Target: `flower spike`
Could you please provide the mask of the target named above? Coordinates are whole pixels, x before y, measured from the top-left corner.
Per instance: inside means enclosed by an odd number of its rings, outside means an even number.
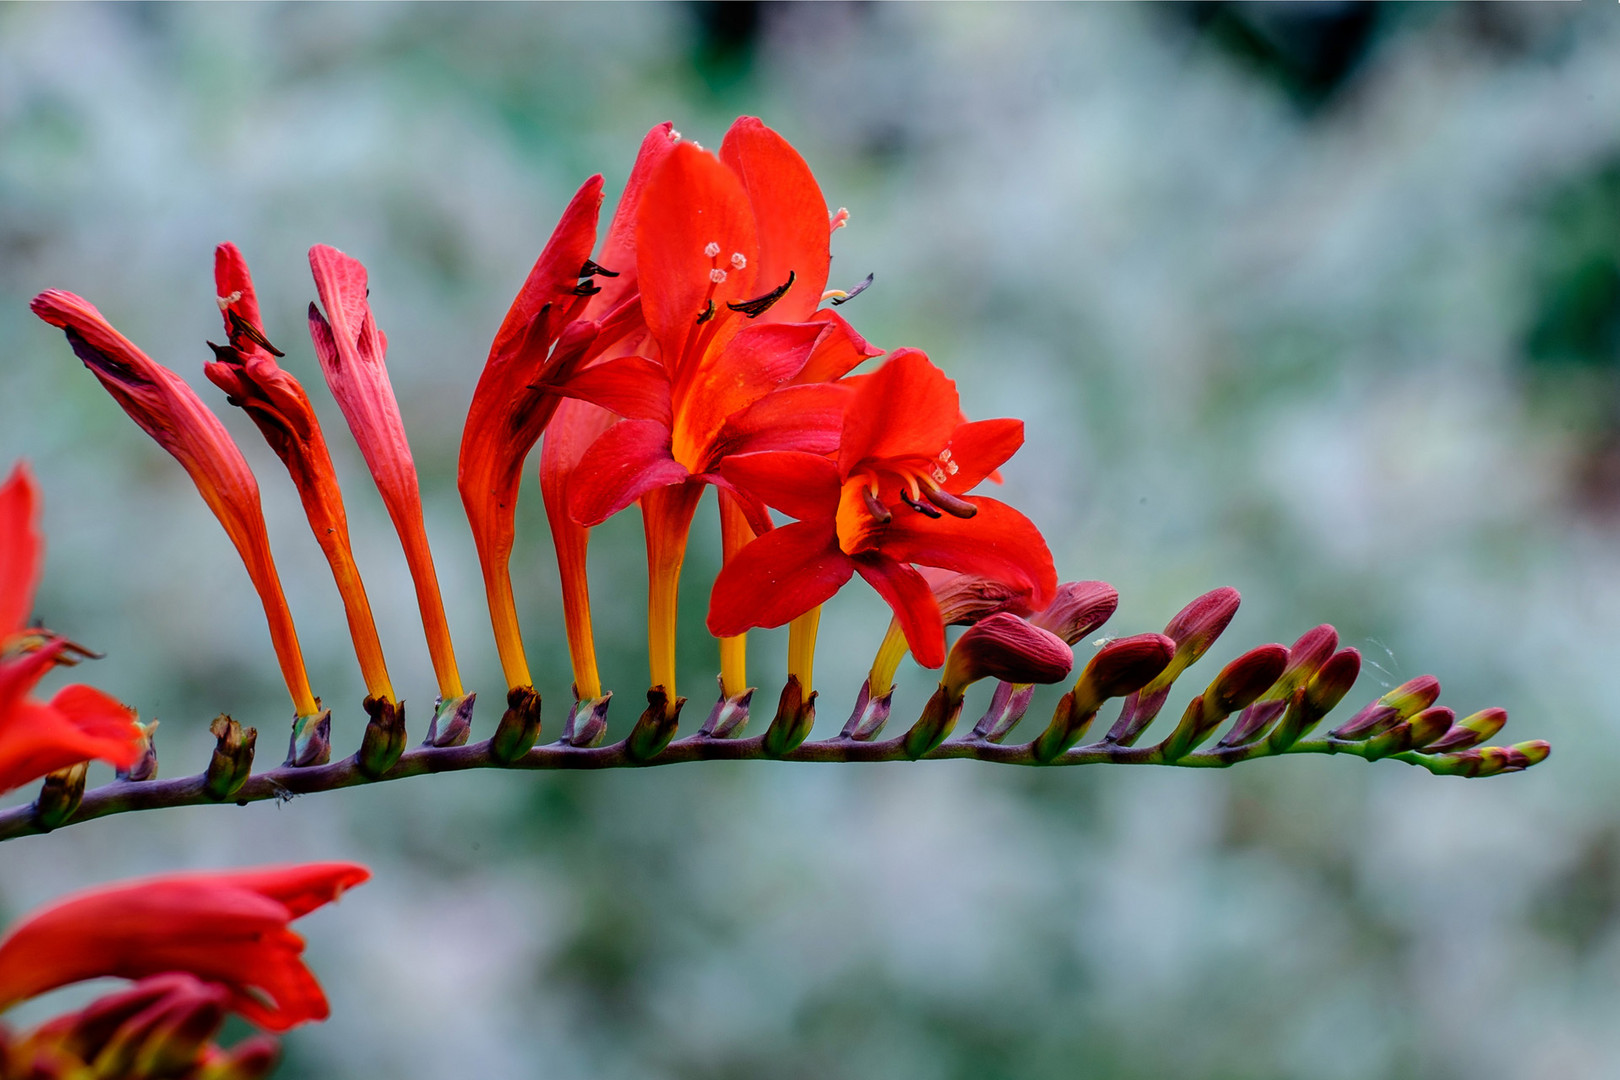
[[[238,550],[263,604],[273,645],[296,712],[295,730],[314,724],[322,709],[311,691],[293,622],[274,566],[254,475],[222,424],[178,375],[153,361],[109,324],[94,306],[72,293],[51,289],[36,296],[30,307],[41,319],[64,330],[76,354],[126,412],[144,430],[181,463]]]
[[[415,588],[440,695],[429,737],[439,746],[465,740],[473,701],[462,687],[423,519],[416,470],[385,364],[386,337],[376,325],[369,306],[366,268],[357,260],[332,247],[318,244],[309,251],[310,264],[324,313],[312,302],[309,309],[310,334],[327,382],[359,446],[401,540]]]
[[[265,336],[253,283],[242,253],[233,243],[223,243],[215,251],[216,291],[228,338],[227,346],[211,345],[216,359],[205,365],[206,377],[227,394],[230,403],[244,409],[286,467],[298,492],[311,529],[330,566],[343,603],[348,626],[369,696],[379,702],[395,701],[371,607],[352,552],[347,519],[342,496],[324,436],[309,399],[300,382],[276,363],[277,352]]]

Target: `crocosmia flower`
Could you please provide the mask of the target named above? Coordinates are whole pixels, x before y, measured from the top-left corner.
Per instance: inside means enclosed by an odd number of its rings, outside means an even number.
[[[920,351],[900,350],[873,375],[860,379],[843,425],[836,461],[817,454],[785,451],[730,457],[720,468],[729,483],[799,520],[763,535],[723,568],[713,588],[708,625],[720,637],[755,627],[779,626],[828,599],[857,572],[891,604],[917,662],[936,668],[945,661],[943,619],[929,584],[911,563],[986,577],[1027,595],[1033,609],[1049,604],[1057,584],[1051,556],[1040,533],[1026,517],[999,501],[967,494],[1012,455],[1022,442],[1022,423],[1013,419],[961,423],[956,387]]]
[[[0,1011],[61,986],[107,976],[134,979],[180,971],[229,991],[229,1008],[263,1029],[280,1032],[304,1022],[325,1019],[329,1011],[323,991],[301,958],[304,942],[287,924],[370,878],[368,869],[354,864],[329,863],[155,877],[86,891],[67,897],[23,919],[0,942]]]

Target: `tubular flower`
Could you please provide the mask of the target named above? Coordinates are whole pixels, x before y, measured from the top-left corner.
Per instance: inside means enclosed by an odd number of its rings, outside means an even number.
[[[955,386],[920,351],[899,349],[881,369],[860,381],[845,418],[836,462],[811,453],[779,451],[729,458],[720,468],[727,482],[798,520],[758,538],[720,572],[712,591],[708,627],[718,637],[753,627],[781,625],[830,598],[856,572],[888,601],[919,664],[936,668],[945,662],[943,615],[928,583],[910,564],[936,567],[1002,582],[1038,609],[1051,602],[1057,579],[1044,539],[1025,517],[999,501],[965,495],[1014,453],[1022,441],[1022,422],[1002,419],[961,424]]]
[[[650,581],[649,632],[653,684],[667,689],[674,708],[674,625],[678,580],[691,519],[704,484],[729,485],[719,473],[720,461],[743,452],[790,449],[825,455],[834,450],[846,388],[828,384],[871,353],[835,316],[813,317],[826,279],[830,231],[825,202],[807,166],[785,141],[753,118],[742,118],[729,131],[718,158],[689,143],[675,145],[652,173],[639,199],[635,240],[637,282],[653,355],[623,357],[590,367],[562,392],[604,406],[624,417],[593,443],[576,469],[568,506],[575,521],[589,527],[640,499],[647,536]],[[770,526],[762,507],[749,507],[758,532]],[[814,380],[793,386],[813,367]]]
[[[96,758],[122,768],[130,767],[141,753],[142,739],[132,711],[104,693],[88,686],[74,685],[63,688],[46,704],[27,697],[40,678],[76,647],[51,632],[26,626],[43,563],[43,539],[38,527],[39,497],[28,467],[19,463],[0,490],[0,793],[10,791],[50,773]]]
[[[309,309],[310,334],[327,382],[359,446],[399,536],[413,580],[440,695],[434,728],[444,715],[450,734],[445,741],[464,740],[470,718],[471,696],[463,692],[423,520],[417,475],[385,364],[386,338],[377,326],[368,303],[367,273],[362,263],[333,248],[321,244],[310,249],[309,261],[325,316],[313,302]]]
[[[273,561],[255,479],[247,463],[221,423],[179,376],[156,362],[116,331],[93,305],[71,293],[52,289],[36,296],[30,307],[41,319],[64,330],[76,354],[126,412],[144,430],[181,463],[238,550],[263,605],[276,654],[299,720],[316,718],[322,711],[310,688],[294,626]]]
[[[329,1009],[321,988],[301,959],[304,941],[287,927],[290,921],[336,899],[344,891],[369,879],[369,870],[354,864],[326,863],[156,877],[80,892],[28,916],[0,940],[0,1011],[61,986],[107,976],[134,979],[179,971],[226,989],[229,1008],[265,1030],[280,1032],[307,1021],[326,1019]]]
[[[270,1075],[279,1059],[278,1041],[265,1035],[248,1037],[227,1051],[213,1043],[229,1012],[230,991],[180,972],[147,977],[131,986],[99,998],[81,1010],[51,1020],[16,1040],[7,1054],[3,1031],[0,1027],[0,1080],[95,1077],[99,1080],[259,1080]]]
[[[227,346],[210,345],[217,360],[205,365],[206,376],[252,419],[288,470],[299,493],[310,527],[333,571],[369,696],[380,701],[392,701],[394,696],[370,605],[352,551],[342,496],[323,434],[309,398],[297,379],[276,364],[278,355],[265,336],[253,283],[244,259],[234,244],[220,244],[215,251],[216,292],[228,339]]]

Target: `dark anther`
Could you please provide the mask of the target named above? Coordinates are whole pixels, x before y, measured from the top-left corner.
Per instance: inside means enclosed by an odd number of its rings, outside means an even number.
[[[601,292],[601,287],[587,278],[582,280],[576,285],[572,291],[575,295],[582,296],[589,296]]]
[[[785,295],[794,283],[796,275],[791,269],[788,278],[784,283],[772,291],[754,299],[736,303],[728,302],[726,306],[731,310],[745,314],[750,319],[756,318],[764,313]]]
[[[700,325],[708,321],[714,317],[716,313],[716,309],[713,301],[711,298],[707,303],[706,308],[699,315],[695,322]]]
[[[618,272],[609,270],[589,259],[586,259],[577,277],[584,278],[593,276],[614,277],[620,276]]]
[[[864,280],[851,289],[843,297],[834,297],[830,302],[835,306],[840,306],[858,296],[873,284],[875,274],[869,273]]]
[[[924,495],[927,500],[941,510],[955,517],[965,519],[974,517],[978,510],[976,505],[942,490],[925,488]]]
[[[272,345],[270,341],[260,332],[233,310],[227,312],[233,342],[238,335],[245,337],[266,350],[273,356],[280,358],[286,355]]]
[[[920,502],[913,499],[903,488],[900,492],[900,498],[913,510],[933,519],[938,519],[942,516],[939,510],[925,502]]]
[[[230,346],[221,346],[209,341],[207,345],[214,353],[218,361],[235,364],[241,362],[241,356],[235,348]]]
[[[866,507],[873,518],[881,524],[888,524],[892,519],[892,515],[888,508],[877,498],[870,488],[862,487],[862,494]]]

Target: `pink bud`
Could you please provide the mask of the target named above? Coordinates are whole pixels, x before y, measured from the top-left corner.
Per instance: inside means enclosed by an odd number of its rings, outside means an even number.
[[[1050,683],[1065,678],[1073,667],[1072,649],[1061,638],[1014,615],[1004,612],[987,617],[965,631],[952,647],[941,682],[953,697],[958,697],[966,686],[986,676],[1017,683]]]
[[[1072,646],[1111,617],[1118,605],[1118,592],[1110,585],[1102,581],[1069,582],[1059,586],[1054,602],[1045,609],[1029,617],[1031,623],[1056,635]]]

